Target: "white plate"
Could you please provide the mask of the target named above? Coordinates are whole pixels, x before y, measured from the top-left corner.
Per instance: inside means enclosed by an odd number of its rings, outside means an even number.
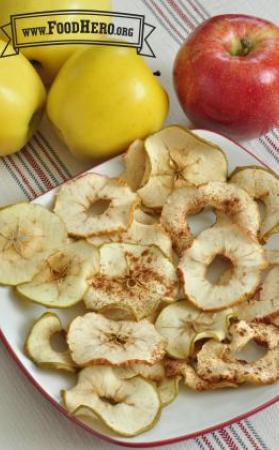
[[[278,384],[261,387],[242,387],[236,390],[224,390],[201,393],[183,390],[174,403],[163,410],[160,420],[153,429],[139,436],[128,439],[117,436],[112,436],[106,429],[96,428],[92,432],[104,438],[123,445],[137,448],[164,444],[189,438],[249,415],[269,405],[278,399]],[[46,310],[42,307],[28,302],[17,297],[12,289],[1,287],[0,317],[1,333],[2,340],[11,352],[20,366],[31,381],[49,401],[66,414],[60,404],[60,390],[70,387],[73,383],[75,376],[39,369],[23,354],[23,343],[31,323]],[[226,152],[229,162],[229,171],[233,170],[236,166],[245,165],[262,164],[255,157],[246,150],[223,136],[204,130],[196,130],[197,134],[221,146]],[[95,172],[112,176],[118,176],[122,170],[121,157],[117,157],[94,169]],[[47,206],[51,205],[55,194],[55,189],[37,199],[36,203]],[[73,311],[62,311],[56,310],[64,323],[68,322],[73,315]],[[279,239],[277,235],[270,240],[269,247],[279,247]],[[207,218],[194,225],[200,228],[202,221],[209,219]],[[82,307],[77,307],[74,312],[75,315]],[[82,424],[79,420],[73,419],[76,423]],[[88,429],[87,425],[81,425]]]

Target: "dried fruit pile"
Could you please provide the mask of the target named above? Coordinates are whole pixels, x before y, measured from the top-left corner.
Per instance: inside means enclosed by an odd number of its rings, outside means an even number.
[[[26,354],[40,367],[77,372],[77,385],[62,394],[64,405],[71,415],[90,417],[93,422],[103,422],[114,432],[127,436],[133,436],[152,427],[158,418],[162,408],[174,400],[179,390],[179,382],[182,378],[186,386],[197,391],[238,386],[243,383],[265,384],[279,380],[279,329],[274,318],[279,314],[279,250],[266,251],[263,245],[272,233],[277,232],[279,220],[279,180],[272,172],[260,167],[241,167],[228,178],[226,156],[220,148],[179,127],[172,126],[148,138],[145,142],[135,141],[124,156],[125,169],[122,178],[112,179],[92,173],[86,174],[63,185],[57,194],[53,213],[36,204],[19,204],[0,211],[0,283],[14,286],[21,295],[48,308],[69,308],[79,302],[83,302],[85,312],[65,327],[67,350],[59,353],[51,345],[53,335],[63,331],[63,325],[55,314],[48,312],[38,319],[31,329],[25,344]],[[216,213],[216,223],[196,235],[191,228],[189,218],[210,207]],[[266,354],[255,361],[249,362],[237,356],[251,340],[267,349]],[[226,268],[213,282],[208,271],[216,257],[226,258]],[[265,215],[261,217],[256,199],[265,204]]]

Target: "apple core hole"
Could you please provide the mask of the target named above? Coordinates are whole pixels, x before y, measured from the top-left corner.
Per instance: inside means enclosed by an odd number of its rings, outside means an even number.
[[[100,199],[98,200],[97,200],[91,204],[87,211],[87,214],[90,216],[99,216],[103,214],[107,211],[110,206],[111,202],[111,200],[105,199]]]
[[[245,361],[249,363],[255,362],[265,356],[267,352],[266,348],[257,344],[254,340],[252,340],[247,343],[247,345],[239,352],[234,353],[234,356],[237,360],[241,361]]]
[[[200,234],[204,230],[209,228],[216,223],[216,216],[214,212],[211,208],[205,208],[200,212],[196,214],[190,215],[187,217],[187,221],[189,225],[194,236],[196,236]]]
[[[68,350],[68,348],[65,337],[65,333],[62,331],[53,334],[50,339],[50,344],[53,350],[54,350],[57,352],[62,353]]]
[[[213,285],[222,285],[227,284],[227,283],[231,277],[231,276],[233,269],[233,265],[230,259],[226,257],[223,255],[216,255],[212,261],[207,268],[206,277],[209,282]]]

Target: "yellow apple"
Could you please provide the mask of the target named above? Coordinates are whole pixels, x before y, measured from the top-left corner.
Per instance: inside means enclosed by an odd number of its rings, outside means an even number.
[[[86,9],[107,11],[111,9],[111,0],[23,0],[1,0],[0,15],[0,26],[4,25],[10,22],[10,16],[13,14],[33,13],[43,11],[68,10]],[[63,45],[43,46],[27,48],[22,49],[22,53],[32,62],[38,71],[46,85],[50,84],[65,61],[77,50],[84,47],[76,44],[70,45]],[[27,26],[28,28],[28,22],[25,22]]]
[[[133,48],[96,46],[84,50],[73,55],[62,68],[53,84],[49,93],[47,109],[49,117],[73,154],[96,159],[102,159],[125,150],[132,141],[138,138],[143,138],[161,128],[168,112],[168,96],[142,58]]]
[[[45,88],[38,74],[29,61],[21,54],[12,56],[0,58],[0,156],[5,156],[20,150],[27,142],[32,135],[37,129],[46,99],[46,93]],[[0,41],[0,55],[6,44],[4,41]]]

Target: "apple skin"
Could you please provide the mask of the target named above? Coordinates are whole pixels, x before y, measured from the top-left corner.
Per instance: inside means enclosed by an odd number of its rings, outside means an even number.
[[[0,58],[0,157],[12,154],[20,150],[28,141],[37,129],[42,115],[46,100],[46,93],[45,88],[38,74],[30,63],[21,53],[17,55]],[[0,55],[6,46],[6,42],[0,40]],[[12,48],[8,46],[8,51],[12,53]]]
[[[69,16],[70,10],[85,9],[111,11],[112,0],[24,0],[1,0],[0,17],[0,26],[9,23],[11,14],[18,14],[33,13],[42,11],[69,10]],[[50,85],[58,72],[67,59],[75,52],[85,47],[85,44],[68,44],[66,45],[38,46],[22,49],[22,53],[31,61],[41,77],[46,86]],[[1,39],[5,39],[5,35],[1,35]]]
[[[133,48],[113,46],[93,46],[75,54],[65,63],[55,80],[49,92],[47,104],[47,115],[71,152],[78,158],[90,159],[96,162],[117,154],[127,149],[132,142],[137,139],[143,139],[161,129],[168,113],[168,96],[144,60]]]
[[[201,24],[189,37],[178,52],[174,66],[174,83],[177,95],[184,112],[195,126],[201,127],[226,134],[239,139],[250,139],[266,133],[273,127],[279,125],[279,29],[271,23],[265,20],[251,16],[231,14],[216,16]]]

